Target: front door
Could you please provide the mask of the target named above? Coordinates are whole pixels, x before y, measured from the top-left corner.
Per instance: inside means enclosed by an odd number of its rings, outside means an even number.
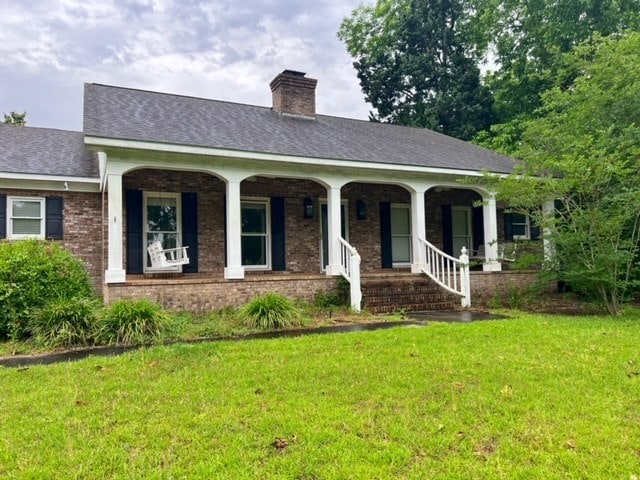
[[[471,249],[472,232],[471,227],[471,207],[462,207],[452,206],[452,234],[453,256],[458,258],[461,254],[462,247],[466,247],[469,255],[473,253]]]
[[[328,222],[327,203],[321,203],[321,246],[321,257],[322,261],[321,266],[322,271],[325,271],[328,264]],[[346,203],[341,203],[341,236],[348,241],[348,222],[347,207]]]

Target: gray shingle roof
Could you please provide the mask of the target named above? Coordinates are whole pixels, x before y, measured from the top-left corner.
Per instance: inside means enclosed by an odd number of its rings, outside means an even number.
[[[86,151],[84,144],[84,134],[79,132],[42,128],[25,127],[0,124],[0,172],[11,173],[78,177],[99,177],[98,162],[96,155]]]
[[[476,146],[426,129],[404,127],[358,120],[319,115],[312,120],[279,114],[270,108],[95,84],[85,84],[84,111],[84,133],[88,136],[163,143],[319,158],[478,171],[484,169],[498,173],[507,173],[513,170],[514,160]]]

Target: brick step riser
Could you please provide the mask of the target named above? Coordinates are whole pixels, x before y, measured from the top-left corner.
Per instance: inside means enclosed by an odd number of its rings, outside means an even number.
[[[364,287],[362,288],[363,294],[374,295],[383,295],[406,294],[437,294],[443,290],[436,287],[430,286],[428,287],[426,286],[422,288],[405,289],[407,288],[372,288]]]
[[[363,295],[364,302],[368,305],[388,304],[407,304],[422,303],[445,302],[452,302],[456,298],[448,295],[438,294],[436,295],[423,296],[419,295],[408,295],[386,296],[369,296]]]
[[[424,303],[416,305],[379,305],[371,307],[365,305],[365,308],[373,314],[384,314],[395,313],[401,311],[409,312],[422,311],[433,311],[452,310],[458,307],[459,303]]]

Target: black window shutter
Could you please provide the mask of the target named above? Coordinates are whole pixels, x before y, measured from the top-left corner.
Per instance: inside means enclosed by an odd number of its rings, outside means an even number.
[[[271,197],[271,243],[272,265],[272,270],[277,271],[286,271],[286,265],[285,220],[285,197]]]
[[[7,204],[6,195],[0,195],[0,239],[6,238],[6,228],[7,208]]]
[[[47,197],[45,201],[46,205],[45,210],[46,210],[45,219],[45,238],[52,240],[63,240],[63,197]]]
[[[452,219],[452,209],[451,205],[442,205],[442,224],[443,244],[444,252],[448,254],[453,256],[453,242]]]
[[[382,268],[392,268],[393,264],[392,251],[391,213],[391,206],[390,202],[380,202],[380,224],[381,258]]]
[[[472,247],[474,251],[477,251],[480,246],[484,244],[484,224],[483,207],[474,207],[472,213],[473,235],[473,245]],[[469,256],[474,252],[468,252]]]
[[[529,217],[531,222],[530,227],[530,236],[531,240],[540,240],[541,236],[541,230],[539,226],[535,223],[531,217]]]
[[[512,221],[513,223],[512,214],[510,213],[505,213],[504,216],[504,230],[505,240],[508,241],[512,241],[514,240],[513,235],[513,230]]]
[[[130,274],[139,274],[143,273],[143,262],[146,257],[146,253],[143,249],[143,195],[141,190],[126,190],[126,210],[127,218],[126,222],[127,226],[126,241],[126,271]]]
[[[198,273],[198,202],[197,193],[183,192],[182,195],[182,245],[188,247],[187,253],[189,257],[189,263],[183,266],[182,271],[185,273]]]

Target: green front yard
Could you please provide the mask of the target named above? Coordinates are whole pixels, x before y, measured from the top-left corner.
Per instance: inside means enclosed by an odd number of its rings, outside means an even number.
[[[640,310],[621,318],[565,317],[518,314],[511,320],[401,328],[382,331],[268,340],[155,347],[114,358],[96,358],[72,363],[16,369],[0,368],[0,478],[106,478],[351,479],[453,478],[630,479],[640,477]]]

